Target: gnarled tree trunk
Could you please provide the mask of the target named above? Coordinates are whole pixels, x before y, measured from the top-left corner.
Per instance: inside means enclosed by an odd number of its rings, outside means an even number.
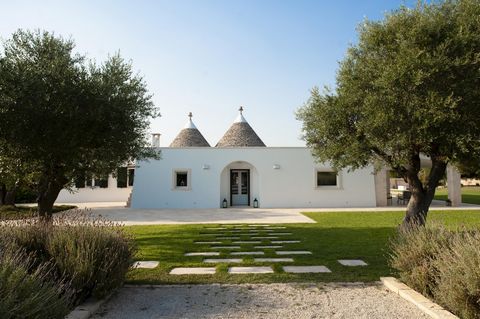
[[[407,206],[406,214],[401,227],[407,229],[419,226],[424,226],[427,218],[428,211],[434,197],[436,187],[438,186],[438,183],[445,173],[447,162],[437,157],[431,156],[432,166],[426,185],[423,185],[418,175],[420,168],[420,158],[418,154],[412,157],[410,165],[408,169],[404,171],[404,178],[409,185],[411,190],[411,196]]]
[[[38,186],[38,198],[37,196],[38,211],[40,219],[47,221],[51,220],[52,214],[52,209],[60,191],[62,190],[67,180],[64,176],[58,176],[54,177],[45,175],[41,177],[40,182]]]

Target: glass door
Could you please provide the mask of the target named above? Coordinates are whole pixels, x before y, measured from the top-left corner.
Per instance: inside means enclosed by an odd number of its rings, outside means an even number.
[[[231,206],[248,206],[250,203],[249,197],[250,187],[249,179],[250,179],[250,170],[231,170],[230,178],[231,190]]]

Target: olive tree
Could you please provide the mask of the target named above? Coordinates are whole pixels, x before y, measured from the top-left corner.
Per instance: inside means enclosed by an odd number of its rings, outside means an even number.
[[[35,171],[38,175],[38,207],[40,216],[49,217],[54,203],[61,189],[68,187],[74,178],[86,172],[99,175],[107,174],[114,171],[118,166],[132,158],[156,157],[152,150],[145,147],[146,133],[149,123],[149,118],[156,117],[157,113],[142,77],[132,72],[131,64],[126,62],[117,54],[110,57],[103,63],[97,64],[74,52],[74,42],[48,32],[19,30],[3,43],[3,49],[0,53],[0,145],[5,145],[12,152],[11,157],[25,165],[35,162]]]
[[[378,163],[394,170],[409,183],[412,192],[403,226],[424,225],[438,182],[444,175],[447,164],[480,155],[480,2],[473,0],[452,1],[427,3],[420,3],[414,8],[403,7],[386,15],[382,21],[366,21],[358,27],[359,41],[349,48],[344,59],[340,63],[334,90],[313,88],[309,99],[296,115],[303,123],[304,138],[320,161],[331,161],[335,167],[355,169]],[[430,161],[431,168],[423,184],[419,177],[422,157]]]

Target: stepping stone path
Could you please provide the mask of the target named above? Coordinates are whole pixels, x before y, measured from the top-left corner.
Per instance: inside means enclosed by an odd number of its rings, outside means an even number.
[[[256,266],[258,267],[230,267],[228,271],[231,274],[259,274],[274,273],[273,269],[270,267],[262,267]]]
[[[295,260],[292,258],[254,258],[254,261],[257,262],[292,262]]]
[[[229,253],[232,255],[264,255],[264,252],[262,251],[250,251],[248,252],[235,252]]]
[[[355,260],[338,260],[339,263],[345,266],[366,266],[369,265],[362,260],[357,260],[353,259]]]
[[[152,269],[157,267],[159,263],[158,261],[138,261],[133,264],[133,268],[146,269]]]
[[[313,253],[309,251],[276,251],[276,254],[279,255],[303,255],[307,254],[310,255]]]
[[[283,270],[288,273],[329,273],[331,272],[327,267],[323,266],[285,266],[284,265]]]
[[[206,263],[240,263],[244,260],[237,258],[226,258],[224,259],[204,259],[203,262]]]
[[[214,274],[216,270],[215,267],[187,267],[189,268],[183,267],[179,267],[177,268],[173,268],[170,272],[171,275],[189,275],[193,274],[197,275]]]
[[[221,254],[218,252],[193,252],[189,253],[185,253],[185,256],[218,256]]]
[[[194,241],[195,244],[204,245],[210,245],[201,249],[222,250],[231,256],[262,256],[266,254],[274,254],[280,257],[269,257],[253,258],[253,262],[258,263],[292,263],[296,260],[290,256],[299,255],[312,255],[312,251],[302,250],[275,250],[278,249],[285,249],[283,244],[300,244],[300,240],[286,238],[281,236],[290,236],[295,234],[288,231],[286,226],[274,226],[266,224],[257,224],[247,225],[237,224],[215,227],[205,227],[203,232],[199,232],[199,236],[206,236],[205,240]],[[232,266],[228,268],[228,273],[233,274],[269,274],[275,272],[271,266],[246,266],[244,267]],[[283,266],[284,272],[297,274],[308,273],[331,273],[330,269],[322,265],[315,265],[295,266]],[[195,275],[216,274],[215,267],[178,267],[171,270],[169,274],[176,275]],[[244,258],[204,258],[203,263],[215,264],[226,263],[244,263]],[[344,266],[366,266],[369,265],[362,260],[356,259],[341,259],[337,261]],[[221,256],[221,251],[196,251],[185,253],[185,256]],[[158,261],[143,261],[135,263],[135,268],[154,268],[158,265]],[[243,245],[252,245],[257,244],[254,248],[258,250],[240,251],[233,250],[242,250]],[[210,239],[211,235],[216,237]]]

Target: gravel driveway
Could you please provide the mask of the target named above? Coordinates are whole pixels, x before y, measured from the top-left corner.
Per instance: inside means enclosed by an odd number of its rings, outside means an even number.
[[[245,318],[251,319],[258,318],[293,318],[297,319],[312,318],[429,318],[414,306],[396,295],[388,291],[380,284],[347,283],[343,284],[251,284],[233,285],[221,284],[199,285],[171,285],[148,287],[124,287],[92,317],[96,319],[113,318],[117,319],[128,318]]]

